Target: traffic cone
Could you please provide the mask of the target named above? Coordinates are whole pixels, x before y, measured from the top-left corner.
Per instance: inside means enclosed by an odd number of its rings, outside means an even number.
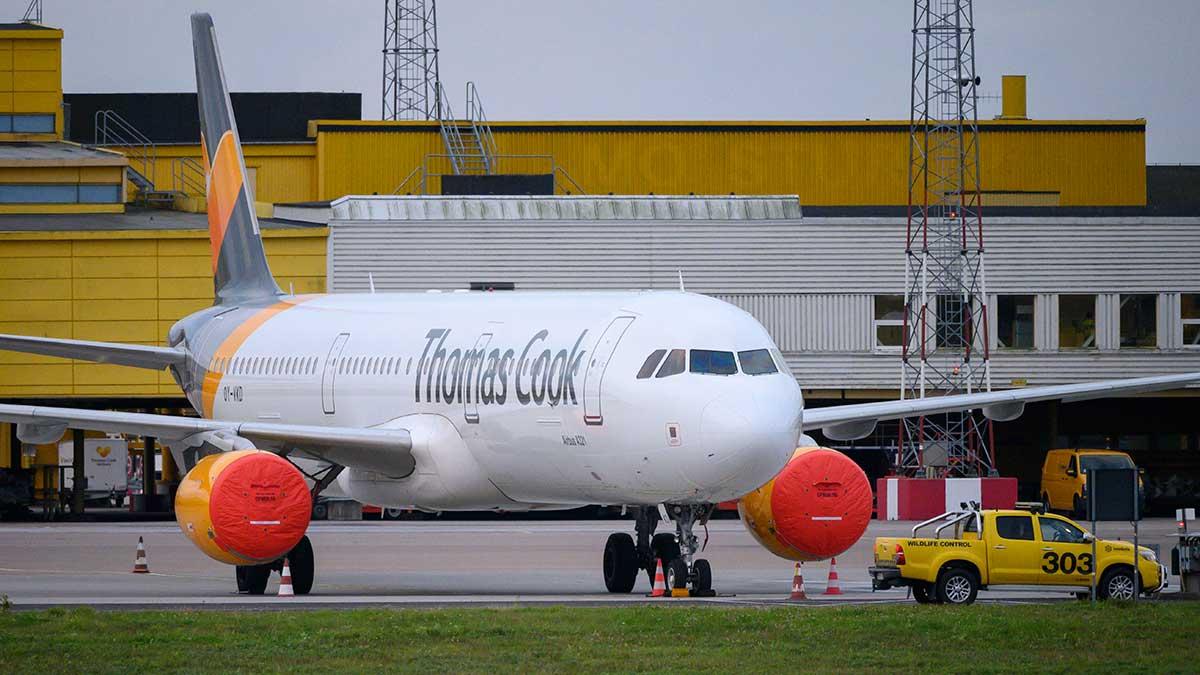
[[[665,597],[667,593],[666,591],[665,578],[661,558],[657,560],[655,576],[652,591],[649,597]]]
[[[143,538],[139,536],[136,552],[135,564],[132,571],[134,573],[148,573],[150,572],[147,561]]]
[[[808,600],[805,592],[804,583],[802,575],[802,563],[796,562],[793,583],[789,600]]]
[[[293,596],[294,594],[292,583],[292,579],[288,561],[285,557],[283,564],[280,583],[277,595],[280,596]]]
[[[824,595],[842,595],[838,574],[836,570],[836,558],[831,558],[827,586]]]

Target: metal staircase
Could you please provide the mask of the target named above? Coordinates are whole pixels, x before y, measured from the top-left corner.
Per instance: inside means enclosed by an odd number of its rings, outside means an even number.
[[[158,190],[154,184],[155,169],[157,162],[157,148],[155,143],[113,110],[96,111],[94,118],[94,146],[122,147],[130,163],[126,168],[127,178],[136,186],[140,202],[146,204],[173,204],[177,194],[174,190]]]
[[[466,84],[466,118],[461,120],[455,117],[443,87],[438,83],[439,109],[442,116],[439,121],[442,139],[454,174],[492,174],[496,172],[496,144],[473,81]]]

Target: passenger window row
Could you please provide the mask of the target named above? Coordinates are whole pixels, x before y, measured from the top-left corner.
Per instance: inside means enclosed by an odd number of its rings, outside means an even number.
[[[680,349],[657,349],[649,355],[637,373],[637,379],[660,378],[667,377],[688,371],[697,374],[720,375],[736,375],[739,371],[739,362],[741,373],[748,375],[760,375],[778,373],[778,368],[768,349],[749,350],[737,352],[725,351],[694,349],[690,350]]]
[[[217,373],[239,375],[269,375],[273,376],[292,375],[314,375],[318,366],[318,357],[309,357],[219,357],[213,363],[212,370]]]
[[[353,356],[351,357],[343,357],[335,363],[335,369],[338,374],[359,375],[400,375],[404,370],[404,357],[364,356]]]
[[[222,374],[262,376],[304,376],[317,374],[320,367],[320,357],[222,357],[215,360],[211,368],[214,372]],[[338,374],[359,375],[399,375],[405,370],[403,357],[362,356],[336,358],[332,367]]]

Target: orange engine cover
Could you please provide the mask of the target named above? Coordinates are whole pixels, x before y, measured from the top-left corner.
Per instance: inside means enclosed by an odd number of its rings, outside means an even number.
[[[303,476],[293,465],[272,453],[256,450],[243,450],[207,456],[197,463],[180,484],[175,499],[176,520],[182,531],[204,553],[221,562],[239,565],[260,564],[273,561],[287,554],[302,538],[309,524],[312,505],[310,492]]]
[[[848,550],[864,534],[872,513],[873,496],[869,481],[857,464],[841,453],[827,448],[807,447],[797,449],[791,460],[775,478],[738,501],[738,509],[743,523],[758,542],[773,553],[788,560],[807,561],[826,559]]]

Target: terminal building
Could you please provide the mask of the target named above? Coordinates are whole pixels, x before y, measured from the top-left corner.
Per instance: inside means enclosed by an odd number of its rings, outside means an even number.
[[[761,321],[779,345],[812,406],[900,396],[898,303],[903,304],[909,125],[907,121],[683,122],[487,122],[481,108],[466,121],[399,122],[363,120],[359,95],[299,92],[234,94],[233,100],[270,262],[281,287],[299,292],[398,291],[677,288],[713,295],[744,308]],[[993,389],[1200,370],[1200,174],[1195,167],[1146,166],[1146,120],[1035,120],[1025,114],[1023,77],[1006,80],[1002,119],[979,121]],[[160,344],[174,320],[213,301],[194,94],[74,94],[61,92],[61,30],[28,24],[0,27],[0,101],[0,332]],[[1200,388],[1157,395],[1074,404],[1033,404],[1019,420],[996,425],[995,462],[1001,474],[1019,478],[1023,496],[1035,497],[1042,458],[1051,447],[1120,447],[1145,468],[1151,505],[1169,505],[1200,492],[1200,428],[1192,415]],[[0,352],[0,400],[139,410],[180,410],[187,405],[167,374]],[[58,465],[57,447],[20,447],[11,428],[0,429],[0,470]],[[875,437],[845,447],[874,476],[885,473],[896,436],[884,426]],[[477,154],[447,140],[466,133],[477,137]],[[44,496],[58,485],[47,469],[35,484]],[[174,475],[167,456],[160,471],[166,492]]]

